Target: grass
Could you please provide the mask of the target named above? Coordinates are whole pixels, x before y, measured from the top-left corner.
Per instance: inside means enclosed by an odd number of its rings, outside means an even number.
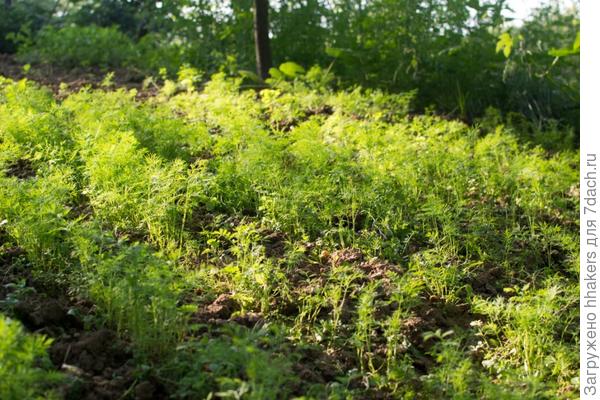
[[[49,92],[28,81],[0,80],[0,219],[9,244],[23,248],[35,274],[58,280],[96,305],[97,324],[112,328],[130,342],[141,373],[151,376],[174,398],[303,398],[510,399],[575,398],[578,391],[578,152],[563,146],[548,146],[543,131],[525,135],[496,115],[476,127],[430,115],[411,115],[410,106],[414,93],[391,95],[375,91],[333,92],[302,76],[293,81],[273,81],[270,88],[259,92],[242,90],[243,80],[215,75],[200,91],[180,82],[184,90],[164,90],[142,102],[133,91],[85,89],[58,101]]]

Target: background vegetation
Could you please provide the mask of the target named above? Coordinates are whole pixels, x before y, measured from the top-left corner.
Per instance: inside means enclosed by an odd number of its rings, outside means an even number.
[[[541,123],[551,118],[578,129],[579,58],[559,49],[572,49],[579,30],[578,8],[574,7],[562,11],[556,2],[540,8],[518,28],[506,21],[506,1],[438,0],[425,1],[304,0],[273,2],[270,17],[272,50],[274,65],[292,61],[306,68],[317,64],[333,72],[339,87],[358,85],[395,92],[418,90],[414,105],[418,111],[432,106],[438,111],[471,121],[491,106],[505,113],[516,112]],[[188,64],[202,71],[205,79],[219,70],[232,74],[245,70],[254,70],[254,52],[252,32],[252,1],[173,0],[164,2],[149,0],[14,0],[11,7],[3,9],[0,20],[0,51],[18,53],[24,62],[43,62],[66,66],[132,67],[144,74],[156,75],[164,66],[173,76],[181,65]],[[496,45],[501,35],[504,39],[503,51],[499,52]]]
[[[94,80],[45,87],[30,79],[0,78],[0,393],[2,399],[56,398],[147,399],[572,399],[578,397],[579,152],[577,144],[579,61],[578,14],[552,5],[540,9],[519,28],[506,24],[504,2],[355,0],[272,2],[270,14],[274,65],[266,82],[255,75],[251,2],[107,0],[51,1],[13,0],[2,8],[0,27],[3,60],[18,60],[18,74],[33,78],[36,67],[54,74],[93,74]]]

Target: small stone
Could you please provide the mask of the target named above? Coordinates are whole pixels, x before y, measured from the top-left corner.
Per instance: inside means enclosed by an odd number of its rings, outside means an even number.
[[[85,372],[80,368],[76,366],[68,364],[62,364],[61,369],[62,370],[67,373],[76,376],[85,376]]]

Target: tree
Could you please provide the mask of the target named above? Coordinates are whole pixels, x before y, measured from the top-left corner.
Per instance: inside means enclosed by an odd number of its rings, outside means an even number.
[[[257,73],[262,79],[266,79],[269,75],[269,70],[272,65],[269,37],[269,22],[268,15],[269,5],[268,0],[254,0],[254,27],[255,49]]]

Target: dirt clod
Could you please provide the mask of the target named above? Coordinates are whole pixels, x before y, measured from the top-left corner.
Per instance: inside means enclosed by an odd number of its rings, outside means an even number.
[[[149,400],[154,399],[154,395],[156,390],[155,385],[148,381],[144,381],[135,386],[135,400]]]
[[[349,248],[345,248],[336,251],[331,254],[330,259],[333,265],[339,265],[343,263],[351,263],[363,260],[363,254],[359,249]]]
[[[19,302],[14,309],[15,315],[29,328],[33,330],[48,326],[55,326],[61,324],[61,322],[65,321],[67,315],[63,306],[56,299],[44,299],[41,295],[33,294],[23,301]]]
[[[208,322],[212,320],[227,319],[236,311],[240,308],[237,303],[229,294],[223,293],[216,298],[212,303],[199,310],[192,319],[197,322]]]

